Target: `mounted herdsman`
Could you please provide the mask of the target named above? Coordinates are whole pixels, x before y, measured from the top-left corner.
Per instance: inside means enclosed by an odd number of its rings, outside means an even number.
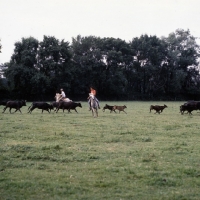
[[[100,108],[99,101],[96,97],[96,90],[94,88],[90,87],[90,91],[88,99],[90,100],[88,100],[89,108],[89,112],[91,109],[91,98],[92,98],[97,102],[99,110]]]

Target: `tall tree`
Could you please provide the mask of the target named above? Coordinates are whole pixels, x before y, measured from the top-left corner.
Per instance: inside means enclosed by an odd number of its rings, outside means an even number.
[[[28,37],[30,38],[22,38],[22,41],[17,42],[15,43],[15,47],[13,55],[11,57],[11,62],[9,63],[16,65],[14,64],[19,65],[19,64],[25,66],[23,67],[31,68],[35,68],[37,63],[36,56],[37,56],[38,40],[32,37]]]
[[[196,38],[195,37],[191,35],[189,30],[177,29],[174,33],[170,33],[168,37],[167,38],[163,37],[162,39],[169,45],[167,46],[168,52],[168,61],[167,59],[168,67],[168,75],[167,75],[169,82],[168,80],[167,91],[171,94],[175,95],[178,93],[188,94],[192,91],[196,90],[196,93],[199,89],[195,87],[200,84],[198,82],[199,80],[195,77],[199,76],[198,61],[200,49],[196,42]]]
[[[152,98],[154,93],[155,95],[157,91],[159,91],[164,92],[164,88],[166,81],[165,75],[166,67],[165,63],[166,63],[167,52],[166,47],[166,43],[162,41],[158,38],[155,36],[142,35],[140,38],[134,38],[130,44],[133,53],[132,58],[132,64],[133,72],[136,74],[132,77],[137,79],[132,79],[133,84],[134,83],[135,90],[139,95],[140,93],[147,98]]]
[[[6,64],[0,64],[0,99],[10,98],[9,97],[9,91],[8,91],[6,79],[4,77],[4,72]]]
[[[126,45],[125,41],[119,39],[109,38],[103,38],[103,39],[96,37],[92,36],[86,37],[81,37],[80,35],[73,39],[72,43],[73,55],[73,60],[76,65],[76,70],[79,71],[80,76],[79,77],[79,82],[81,79],[81,83],[78,88],[82,87],[85,91],[89,90],[89,87],[92,86],[96,87],[97,91],[103,96],[110,97],[115,97],[125,93],[126,79],[123,72],[124,63],[123,56],[124,51],[123,49]]]
[[[130,54],[130,50],[129,46],[125,41],[118,38],[117,39],[113,38],[103,38],[102,41],[102,54],[105,65],[104,70],[104,78],[103,82],[104,90],[104,95],[110,98],[114,97],[118,99],[126,96],[127,94],[127,82],[128,84],[126,73],[125,74],[128,58]]]
[[[102,84],[101,81],[102,74],[101,72],[103,71],[102,67],[106,65],[105,64],[103,60],[101,46],[101,39],[97,37],[91,36],[85,37],[81,37],[79,34],[77,37],[72,39],[73,62],[76,70],[76,74],[75,77],[78,77],[73,81],[75,92],[79,92],[83,91],[83,93],[89,92],[89,87],[91,86],[96,87],[97,91],[99,92]]]
[[[18,98],[24,98],[29,99],[31,96],[31,90],[32,86],[30,81],[32,77],[37,71],[36,66],[37,62],[36,58],[38,45],[38,40],[32,37],[28,37],[30,38],[24,38],[23,37],[21,41],[15,43],[15,47],[13,55],[11,57],[11,61],[7,64],[7,68],[5,71],[5,75],[8,81],[8,84],[13,95],[13,97]]]
[[[70,62],[70,56],[69,43],[62,41],[61,42],[54,37],[50,37],[44,36],[44,40],[40,43],[32,37],[28,38],[22,38],[22,41],[16,42],[14,52],[11,58],[11,60],[8,64],[8,68],[5,72],[10,87],[16,95],[17,98],[24,98],[28,99],[33,98],[36,96],[40,99],[43,99],[46,95],[48,98],[48,95],[53,97],[55,94],[56,87],[59,87],[63,81],[68,82],[62,79],[62,73],[64,68],[67,67],[66,63]]]
[[[46,77],[47,81],[49,84],[46,86],[49,92],[54,92],[60,87],[64,87],[65,91],[70,91],[70,89],[69,84],[67,84],[69,80],[67,76],[66,75],[70,60],[71,60],[71,52],[70,48],[69,43],[62,40],[60,41],[54,37],[50,36],[44,36],[43,41],[39,43],[38,53],[37,58],[37,67],[41,74],[42,74]]]

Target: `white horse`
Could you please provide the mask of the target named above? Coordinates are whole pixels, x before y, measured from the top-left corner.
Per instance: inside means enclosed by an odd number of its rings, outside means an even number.
[[[58,102],[62,100],[63,101],[67,102],[71,102],[73,101],[68,98],[61,99],[62,97],[63,96],[59,93],[56,93],[55,100],[56,98],[56,102]]]
[[[96,100],[95,100],[93,95],[89,95],[88,99],[90,100],[91,108],[92,112],[92,116],[94,117],[98,117],[98,104]]]

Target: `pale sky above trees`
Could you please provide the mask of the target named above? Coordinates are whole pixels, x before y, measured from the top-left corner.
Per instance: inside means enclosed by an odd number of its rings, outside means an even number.
[[[119,38],[123,40],[130,41],[135,37],[139,37],[143,34],[154,35],[158,37],[165,36],[179,28],[187,30],[188,28],[192,35],[200,38],[200,14],[199,10],[200,4],[200,0],[0,0],[0,38],[2,46],[2,53],[0,53],[0,63],[8,62],[9,61],[14,49],[14,43],[21,40],[22,37],[29,37],[31,36],[41,41],[44,35],[51,36],[71,42],[71,38],[80,34],[82,36],[87,36],[91,35],[99,37],[110,37]],[[196,40],[200,45],[200,39]]]

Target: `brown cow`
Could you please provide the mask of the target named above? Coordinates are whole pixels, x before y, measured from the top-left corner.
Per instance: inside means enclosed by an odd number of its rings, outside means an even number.
[[[111,106],[107,104],[105,104],[105,105],[102,110],[103,110],[104,113],[105,109],[106,109],[110,110],[110,114],[113,110],[115,113],[117,112],[114,110],[113,109],[114,106]]]
[[[156,112],[154,114],[158,113],[159,114],[166,108],[168,107],[164,104],[164,106],[156,105],[151,105],[150,108],[150,113],[151,111],[151,110],[155,110]]]
[[[127,114],[124,110],[126,108],[128,108],[124,105],[125,106],[118,106],[114,105],[113,110],[113,111],[118,110],[119,110],[119,113],[122,111],[126,113]]]

